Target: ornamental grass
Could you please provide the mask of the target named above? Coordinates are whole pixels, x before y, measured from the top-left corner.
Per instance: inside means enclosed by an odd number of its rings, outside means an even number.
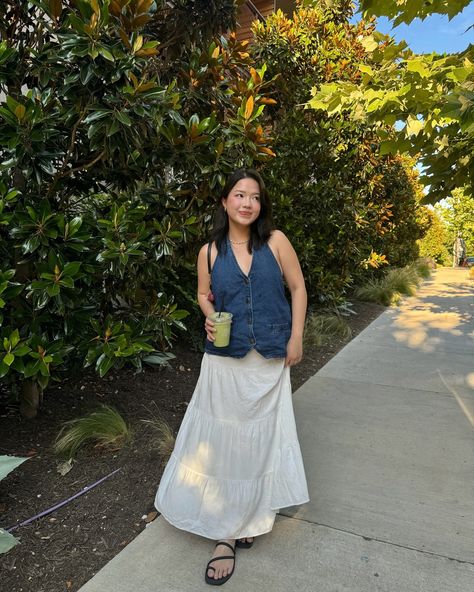
[[[163,418],[154,418],[152,419],[142,420],[142,422],[152,429],[154,433],[154,437],[151,438],[150,445],[151,448],[155,448],[160,456],[162,465],[166,464],[170,457],[175,445],[175,436],[172,428]]]
[[[351,337],[352,331],[347,321],[339,315],[328,313],[313,313],[307,318],[305,329],[304,340],[306,345],[321,346],[337,339],[345,340]]]
[[[101,408],[83,417],[67,421],[63,426],[56,439],[54,446],[55,453],[64,458],[74,458],[79,450],[84,446],[88,444],[92,444],[97,447],[116,450],[122,448],[131,438],[131,431],[123,418],[117,410],[104,404]]]

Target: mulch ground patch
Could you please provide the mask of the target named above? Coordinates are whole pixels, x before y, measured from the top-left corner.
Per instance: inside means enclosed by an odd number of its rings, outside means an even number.
[[[12,592],[75,592],[141,532],[146,526],[145,517],[153,511],[153,502],[163,467],[157,448],[156,434],[144,420],[160,417],[177,431],[193,391],[199,372],[202,355],[180,347],[168,368],[149,370],[137,375],[128,369],[114,373],[101,380],[95,374],[86,372],[47,391],[40,416],[34,420],[25,420],[19,417],[17,409],[7,403],[7,397],[0,395],[0,453],[31,457],[0,483],[0,526],[6,528],[29,518],[72,496],[117,469],[121,470],[93,489],[52,513],[14,532],[22,543],[0,557],[2,589]],[[118,409],[134,432],[131,443],[120,450],[107,452],[90,447],[81,451],[69,472],[62,477],[58,471],[59,461],[52,451],[52,445],[63,422],[83,415],[96,408],[98,404],[110,404]],[[292,369],[292,384],[295,391],[342,348],[345,342],[337,341],[326,346],[307,349],[302,363]],[[349,318],[354,337],[383,311],[385,307],[364,303],[355,303],[353,308],[358,314]]]

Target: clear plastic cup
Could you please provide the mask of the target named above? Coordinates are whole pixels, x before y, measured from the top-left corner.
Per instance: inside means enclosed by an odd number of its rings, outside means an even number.
[[[225,347],[229,345],[230,339],[230,333],[233,314],[232,313],[226,312],[216,312],[209,316],[209,317],[214,323],[215,330],[214,335],[215,339],[213,343],[215,347]]]

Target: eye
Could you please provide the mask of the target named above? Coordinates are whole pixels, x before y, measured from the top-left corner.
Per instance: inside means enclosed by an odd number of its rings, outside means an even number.
[[[253,200],[258,202],[259,200],[260,202],[260,197],[259,195],[256,195],[252,196],[252,198]]]

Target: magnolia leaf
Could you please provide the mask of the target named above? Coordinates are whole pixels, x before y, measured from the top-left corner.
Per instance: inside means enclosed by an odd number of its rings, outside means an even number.
[[[0,481],[4,478],[12,471],[29,458],[10,456],[0,456]]]
[[[270,148],[266,147],[259,147],[259,152],[262,152],[271,156],[276,157],[276,155]]]
[[[0,527],[0,554],[8,552],[12,548],[20,543],[15,537]]]
[[[147,48],[143,48],[139,50],[136,52],[136,56],[140,57],[153,56],[158,54],[158,49],[157,49],[153,47],[149,47]]]
[[[277,101],[275,99],[266,97],[263,97],[259,99],[259,103],[267,105],[273,105],[277,104]]]
[[[260,76],[256,70],[252,67],[250,69],[251,78],[254,84],[255,85],[259,84],[261,81],[262,80]]]
[[[46,289],[46,291],[50,297],[52,297],[57,296],[60,292],[60,286],[57,284],[51,284],[53,285],[49,285]]]
[[[24,118],[26,111],[26,109],[24,105],[20,104],[18,104],[15,109],[15,114],[18,120],[19,121],[20,121]]]
[[[10,337],[10,341],[12,348],[15,348],[18,343],[19,343],[20,339],[19,333],[18,329],[16,329],[11,333]]]
[[[59,19],[61,15],[62,11],[62,0],[49,0],[49,8],[51,16],[55,19]]]
[[[81,266],[81,262],[77,261],[75,262],[71,262],[65,265],[64,269],[62,271],[62,276],[71,276],[76,275],[79,270]]]
[[[127,126],[131,126],[132,125],[132,121],[131,120],[125,112],[118,110],[115,114],[116,118],[123,124]]]
[[[142,35],[138,35],[133,45],[133,51],[136,52],[140,50],[142,48],[143,44],[143,37]]]
[[[108,49],[104,47],[100,47],[99,51],[100,55],[106,59],[107,60],[112,62],[114,61],[114,57],[112,54]]]
[[[253,96],[250,96],[247,100],[246,104],[244,118],[248,120],[251,116],[253,112],[254,104],[254,100]]]
[[[3,363],[8,366],[11,366],[12,362],[14,361],[15,357],[11,352],[9,352],[4,356],[3,361]]]

